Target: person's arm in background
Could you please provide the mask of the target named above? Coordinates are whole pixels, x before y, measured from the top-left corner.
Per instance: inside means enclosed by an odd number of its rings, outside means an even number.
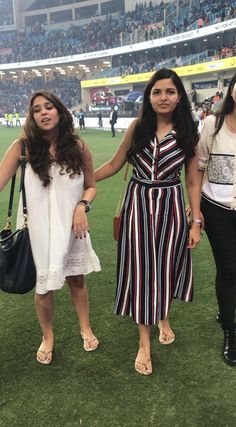
[[[215,130],[215,117],[211,116],[207,118],[206,119],[204,123],[200,134],[199,147],[199,157],[198,166],[200,185],[202,186],[203,182],[203,178],[208,164],[210,153],[212,148],[213,140],[213,134]]]

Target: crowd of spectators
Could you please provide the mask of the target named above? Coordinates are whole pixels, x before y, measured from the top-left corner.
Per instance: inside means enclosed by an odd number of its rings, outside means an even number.
[[[199,3],[191,7],[184,5],[179,9],[178,16],[176,16],[176,2],[172,2],[166,9],[166,21],[164,24],[164,11],[165,3],[162,2],[157,5],[153,5],[151,1],[147,4],[143,3],[136,4],[136,9],[119,16],[114,16],[108,15],[104,19],[98,18],[94,19],[82,26],[71,24],[67,30],[50,30],[38,23],[34,24],[30,31],[26,30],[22,32],[14,32],[6,34],[0,33],[0,63],[22,62],[30,60],[45,59],[51,57],[57,57],[74,55],[90,51],[103,50],[120,46],[124,39],[123,35],[131,34],[136,30],[140,30],[139,37],[139,41],[147,40],[181,32],[186,31],[193,25],[200,27],[211,23],[233,18],[236,16],[236,1],[228,0],[199,0]]]
[[[202,102],[194,102],[192,98],[192,104],[193,106],[192,111],[192,115],[197,126],[199,130],[200,131],[207,116],[214,114],[220,111],[222,107],[223,103],[224,96],[222,92],[216,91],[216,93],[212,96],[206,99]],[[193,89],[192,93],[196,92]]]
[[[145,41],[149,40],[180,33],[195,29],[201,28],[208,25],[218,23],[226,20],[235,18],[236,14],[236,2],[231,0],[200,0],[194,4],[190,3],[179,9],[178,16],[176,16],[176,12],[174,2],[170,5],[169,11],[167,11],[167,15],[166,22],[161,22],[156,26],[152,24],[146,27],[145,34]]]
[[[31,95],[38,90],[47,90],[52,92],[61,98],[64,104],[69,108],[76,104],[80,103],[81,99],[81,92],[80,81],[75,77],[70,77],[62,75],[59,78],[56,73],[51,80],[47,80],[42,77],[29,78],[23,77],[20,82],[18,79],[4,79],[0,81],[0,115],[3,115],[7,112],[19,111],[20,115],[24,116],[28,108],[28,102]]]
[[[0,0],[0,12],[1,10],[0,19],[0,26],[5,26],[14,24],[14,20],[13,9],[12,0]]]
[[[151,53],[148,57],[152,56],[152,60],[146,59],[145,58],[145,62],[141,54],[139,59],[137,54],[137,60],[130,60],[126,64],[124,59],[122,65],[118,66],[114,66],[95,73],[90,77],[95,78],[99,78],[114,77],[119,75],[123,77],[130,75],[154,71],[160,68],[174,68],[182,66],[191,65],[202,62],[208,62],[213,61],[227,57],[236,56],[236,43],[232,46],[227,46],[214,50],[200,52],[198,53],[180,56],[175,56],[171,58],[166,59],[160,58],[156,59],[157,53],[155,52]]]
[[[200,27],[211,23],[233,18],[236,14],[236,1],[228,0],[199,0],[190,10],[188,5],[180,7],[178,15],[173,20],[174,5],[173,1],[164,12],[166,5],[163,1],[158,5],[153,5],[152,1],[136,4],[135,10],[119,16],[108,15],[104,19],[98,18],[82,26],[71,24],[67,30],[49,30],[41,24],[36,22],[30,30],[8,33],[0,32],[0,63],[20,62],[56,57],[68,56],[94,50],[101,50],[120,46],[123,33],[131,34],[136,30],[142,30],[145,39],[159,37],[165,35],[167,31],[174,33],[188,30],[192,24]],[[48,80],[41,77],[17,80],[3,78],[0,82],[0,112],[18,110],[23,116],[27,110],[29,97],[35,90],[44,89],[52,91],[61,97],[62,101],[69,107],[79,103],[81,99],[81,92],[79,79],[75,77],[62,76],[58,79],[56,75]],[[154,70],[161,66],[174,67],[187,64],[187,58],[177,56],[166,61],[145,60],[133,61],[127,64],[124,63],[117,67],[110,71],[122,75],[135,74]],[[218,50],[216,57],[222,58],[236,54],[236,46],[226,46]],[[8,12],[7,6],[12,7],[12,2],[7,0],[0,0],[0,6],[4,4],[4,9]],[[0,19],[6,19],[4,13]],[[14,16],[7,12],[7,16]]]

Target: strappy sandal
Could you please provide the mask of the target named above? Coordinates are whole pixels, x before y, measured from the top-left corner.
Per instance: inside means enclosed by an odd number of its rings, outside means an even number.
[[[83,340],[83,346],[84,350],[88,352],[93,351],[97,349],[99,345],[99,341],[98,340],[96,336],[95,338],[95,336],[91,339],[85,337],[84,334],[81,333],[81,336]],[[97,345],[93,346],[92,343],[94,342],[97,341]]]
[[[150,356],[145,362],[139,360],[138,357],[135,359],[135,363],[134,367],[136,371],[142,375],[146,375],[147,376],[152,374],[152,364]],[[141,365],[142,368],[140,369],[138,365]],[[148,348],[147,346],[146,349],[150,350],[149,346]],[[144,346],[143,348],[145,348]]]
[[[47,365],[51,364],[53,355],[53,350],[47,351],[47,352],[43,350],[38,349],[37,353],[36,358],[37,361],[42,364]],[[39,358],[39,353],[44,355],[44,358],[43,359]],[[51,353],[51,357],[47,357],[50,355]]]
[[[53,349],[48,351],[46,351],[42,349],[44,346],[44,337],[43,339],[38,350],[37,349],[36,360],[40,363],[46,365],[47,365],[51,364],[53,355]],[[44,356],[45,357],[41,359],[39,356],[39,354],[43,354]],[[49,356],[50,355],[52,356]]]
[[[175,340],[175,335],[173,331],[171,330],[167,333],[162,329],[159,327],[160,332],[159,336],[159,340],[160,344],[167,345],[173,343]]]

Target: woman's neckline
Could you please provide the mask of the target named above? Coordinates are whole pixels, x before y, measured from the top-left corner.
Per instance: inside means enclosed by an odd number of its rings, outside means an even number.
[[[225,123],[227,128],[230,132],[235,134],[236,132],[236,122],[235,125],[233,125],[232,120],[232,118],[230,114],[228,114],[225,119]]]
[[[159,142],[166,138],[166,136],[170,135],[171,134],[175,134],[175,132],[173,128],[172,129],[168,131],[162,135],[161,136],[160,140],[158,137],[157,131],[155,135],[157,141],[159,141]]]

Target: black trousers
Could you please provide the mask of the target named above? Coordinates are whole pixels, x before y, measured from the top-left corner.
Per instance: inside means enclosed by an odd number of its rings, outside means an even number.
[[[235,329],[236,290],[236,211],[226,209],[217,206],[203,198],[202,197],[201,208],[205,221],[205,230],[209,240],[215,260],[216,268],[216,279],[215,283],[217,300],[218,300],[219,310],[222,320],[222,329]]]
[[[115,123],[111,122],[111,128],[112,136],[115,136],[115,127],[114,129]]]

